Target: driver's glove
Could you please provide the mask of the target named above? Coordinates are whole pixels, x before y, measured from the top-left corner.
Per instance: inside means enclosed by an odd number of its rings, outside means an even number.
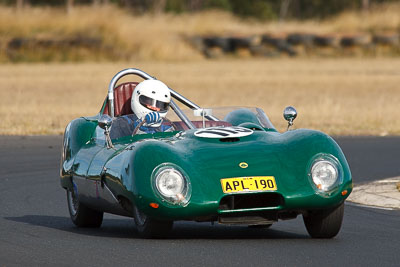
[[[152,124],[161,122],[161,118],[159,113],[157,112],[152,112],[150,113],[145,116],[145,120],[148,125],[151,125]]]

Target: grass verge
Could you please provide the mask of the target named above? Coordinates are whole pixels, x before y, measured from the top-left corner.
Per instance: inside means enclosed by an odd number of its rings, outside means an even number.
[[[0,64],[0,134],[20,135],[33,134],[61,134],[69,121],[77,117],[97,114],[106,95],[108,83],[114,74],[125,67],[137,67],[156,77],[201,106],[258,106],[264,109],[279,131],[284,131],[286,126],[281,113],[286,105],[295,105],[299,115],[295,122],[295,128],[308,128],[320,130],[333,135],[400,135],[400,120],[396,119],[400,102],[400,59],[311,59],[239,60],[230,60],[175,62],[171,63],[140,61],[134,63],[78,64]]]

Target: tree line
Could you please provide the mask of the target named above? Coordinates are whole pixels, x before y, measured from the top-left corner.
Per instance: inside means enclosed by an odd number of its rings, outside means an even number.
[[[95,6],[107,4],[111,4],[134,11],[146,13],[149,12],[159,13],[166,12],[180,13],[189,12],[196,12],[209,9],[220,9],[225,10],[242,17],[250,17],[262,20],[284,19],[291,18],[298,19],[323,18],[331,16],[349,9],[368,11],[371,5],[392,2],[400,2],[400,0],[0,0],[0,4],[7,5],[15,5],[17,10],[19,10],[27,6],[42,6],[46,5],[55,6],[65,6],[67,11],[71,11],[74,5],[91,5]]]

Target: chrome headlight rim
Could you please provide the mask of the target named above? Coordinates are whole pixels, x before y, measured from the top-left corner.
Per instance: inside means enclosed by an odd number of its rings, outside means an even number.
[[[191,184],[187,174],[186,174],[184,170],[175,164],[171,163],[162,163],[155,168],[152,173],[152,189],[156,196],[160,198],[163,203],[170,207],[179,207],[186,206],[189,202],[191,195]],[[173,196],[169,196],[163,193],[161,189],[159,184],[161,177],[161,175],[167,172],[173,172],[177,175],[182,179],[182,188],[181,192]]]
[[[334,155],[323,153],[321,153],[314,156],[311,160],[308,169],[308,174],[310,182],[314,190],[319,194],[325,196],[329,196],[335,193],[343,182],[343,169],[338,159]],[[322,163],[329,164],[336,172],[336,179],[332,184],[327,187],[323,188],[319,187],[314,180],[313,175],[313,171],[316,166]]]

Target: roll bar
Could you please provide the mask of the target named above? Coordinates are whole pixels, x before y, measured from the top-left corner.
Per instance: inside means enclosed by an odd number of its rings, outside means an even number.
[[[118,81],[118,80],[127,75],[132,74],[139,76],[144,79],[155,79],[157,78],[153,77],[146,73],[138,69],[132,68],[128,68],[130,69],[126,69],[122,70],[115,75],[110,82],[108,89],[108,98],[110,110],[110,114],[113,119],[114,115],[114,89]]]
[[[114,117],[114,89],[118,81],[123,77],[127,75],[133,74],[138,76],[146,80],[156,80],[156,78],[152,76],[141,70],[134,68],[129,68],[120,71],[114,76],[110,82],[108,89],[108,97],[110,112],[111,117]],[[186,106],[194,110],[202,108],[196,104],[183,96],[177,92],[170,88],[171,96]],[[172,99],[170,105],[177,115],[191,130],[196,128],[176,104]],[[213,116],[207,116],[207,119],[215,121],[219,121],[220,120]]]

